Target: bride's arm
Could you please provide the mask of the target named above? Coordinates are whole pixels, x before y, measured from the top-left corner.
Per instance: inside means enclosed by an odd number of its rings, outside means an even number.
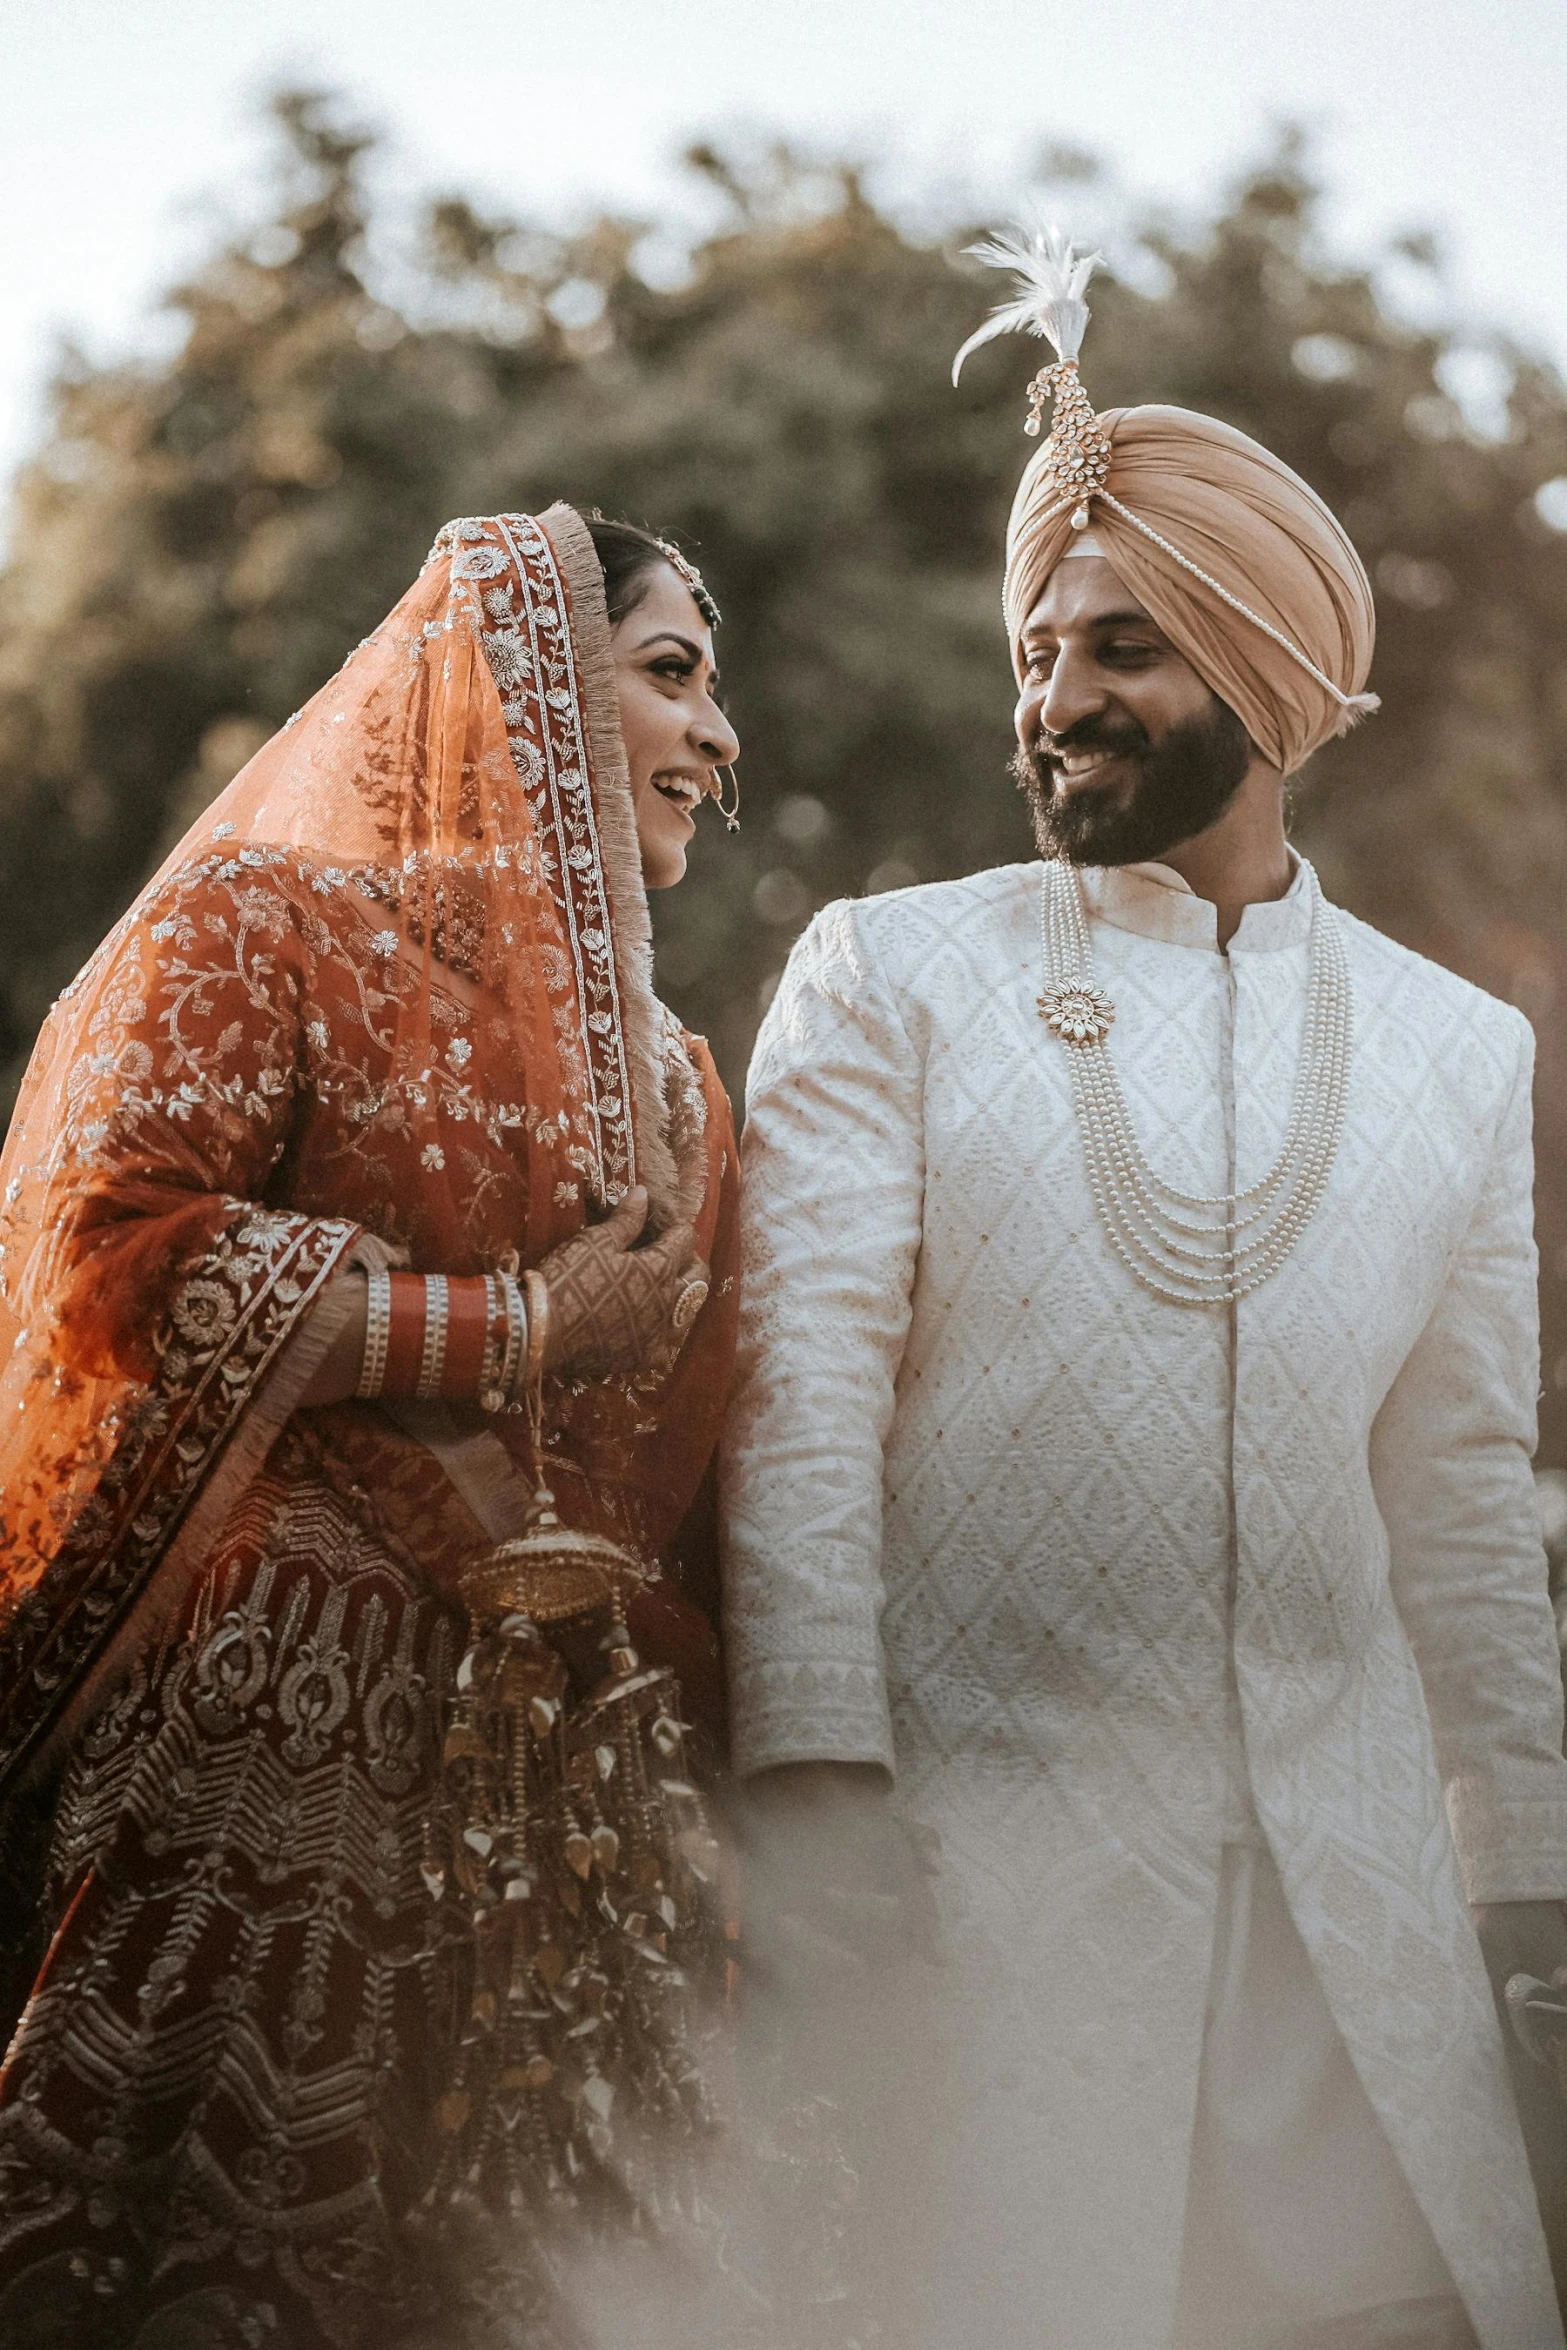
[[[708,1278],[689,1224],[675,1225],[648,1246],[637,1247],[648,1213],[647,1193],[637,1186],[603,1223],[589,1228],[543,1259],[537,1269],[545,1281],[549,1303],[544,1369],[558,1376],[593,1379],[636,1371],[679,1335],[674,1318],[677,1302],[692,1283]],[[321,1406],[352,1399],[358,1387],[367,1334],[368,1278],[362,1271],[350,1270],[337,1277],[352,1298],[346,1309],[331,1303],[346,1316],[303,1396],[304,1406]]]

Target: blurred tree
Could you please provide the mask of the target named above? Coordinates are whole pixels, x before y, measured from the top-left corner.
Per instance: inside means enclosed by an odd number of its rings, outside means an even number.
[[[663,986],[739,1086],[757,1016],[798,927],[824,900],[1028,854],[1022,809],[1005,778],[1012,688],[997,614],[1003,519],[1022,460],[1023,353],[984,351],[953,395],[948,360],[996,291],[946,248],[917,244],[872,204],[858,175],[791,158],[691,151],[727,215],[672,288],[644,224],[607,217],[575,237],[482,218],[455,196],[430,207],[412,265],[377,267],[361,172],[367,140],[319,95],[279,99],[283,183],[270,220],[172,295],[187,332],[166,364],[62,367],[48,440],[17,481],[13,553],[0,588],[0,1053],[13,1090],[41,1014],[179,831],[396,599],[446,516],[571,499],[673,529],[698,556],[727,614],[721,655],[744,744],[745,833],[699,838],[688,885],[656,905]],[[1289,140],[1195,234],[1144,223],[1096,295],[1090,382],[1099,403],[1169,399],[1218,413],[1258,435],[1324,491],[1360,543],[1379,586],[1378,720],[1320,755],[1299,801],[1297,832],[1344,903],[1521,1004],[1539,1023],[1548,1457],[1567,1463],[1567,653],[1567,391],[1506,340],[1413,330],[1388,305],[1389,280],[1433,268],[1431,249],[1411,238],[1374,273],[1341,269],[1320,246],[1314,185]]]

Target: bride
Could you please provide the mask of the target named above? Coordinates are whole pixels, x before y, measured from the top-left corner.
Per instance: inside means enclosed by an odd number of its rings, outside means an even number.
[[[607,2048],[677,1939],[678,1855],[701,1840],[611,1818],[644,1729],[679,1763],[679,1711],[655,1667],[675,1666],[690,1717],[716,1687],[714,1633],[682,1586],[683,1526],[703,1485],[730,1381],[736,1315],[734,1149],[729,1107],[708,1056],[653,995],[646,890],[679,882],[697,808],[739,749],[715,696],[712,599],[669,544],[564,507],[450,524],[398,608],[212,806],[55,1007],[32,1061],[0,1172],[0,1796],[10,2051],[0,2083],[0,2341],[188,2350],[426,2339],[414,2220],[454,2182],[499,2209],[615,2169]],[[552,1647],[488,1573],[542,1513],[582,1555],[627,1565],[607,1609]],[[540,1864],[473,1808],[497,1739],[548,1781],[568,1860],[538,1949],[494,1938],[541,1891]],[[637,1735],[566,1754],[565,1715],[602,1673]]]

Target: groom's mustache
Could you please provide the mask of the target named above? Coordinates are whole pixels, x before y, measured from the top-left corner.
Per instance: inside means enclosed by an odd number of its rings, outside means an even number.
[[[1058,733],[1041,727],[1036,756],[1041,762],[1079,753],[1102,752],[1118,756],[1139,756],[1151,748],[1151,738],[1146,728],[1132,717],[1115,719],[1095,714]]]

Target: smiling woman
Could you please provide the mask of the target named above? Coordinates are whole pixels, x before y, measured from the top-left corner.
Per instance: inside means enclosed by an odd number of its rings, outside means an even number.
[[[681,881],[696,811],[705,796],[719,797],[719,773],[739,756],[738,738],[719,704],[712,631],[720,616],[696,571],[668,543],[625,523],[593,516],[588,525],[604,576],[619,708],[645,885],[656,890]]]
[[[37,1050],[0,1174],[0,1562],[0,1949],[16,2022],[0,2093],[0,2340],[214,2350],[243,2338],[345,2350],[375,2338],[480,2343],[489,2316],[549,2287],[532,2262],[569,2176],[576,2205],[628,2218],[700,2140],[706,2118],[683,2003],[719,1955],[690,1854],[706,1850],[683,1721],[713,1717],[717,1644],[689,1587],[701,1489],[729,1388],[736,1319],[734,1133],[712,1062],[653,995],[645,888],[679,880],[694,810],[739,746],[713,698],[712,600],[673,548],[561,507],[451,522],[399,606],[207,810],[56,1009]],[[510,2218],[486,2267],[431,2281],[457,2191]],[[649,1808],[642,1727],[682,1814]],[[567,1777],[568,1756],[612,1751],[614,1785]],[[52,1811],[46,1861],[23,1850],[38,1811]]]

